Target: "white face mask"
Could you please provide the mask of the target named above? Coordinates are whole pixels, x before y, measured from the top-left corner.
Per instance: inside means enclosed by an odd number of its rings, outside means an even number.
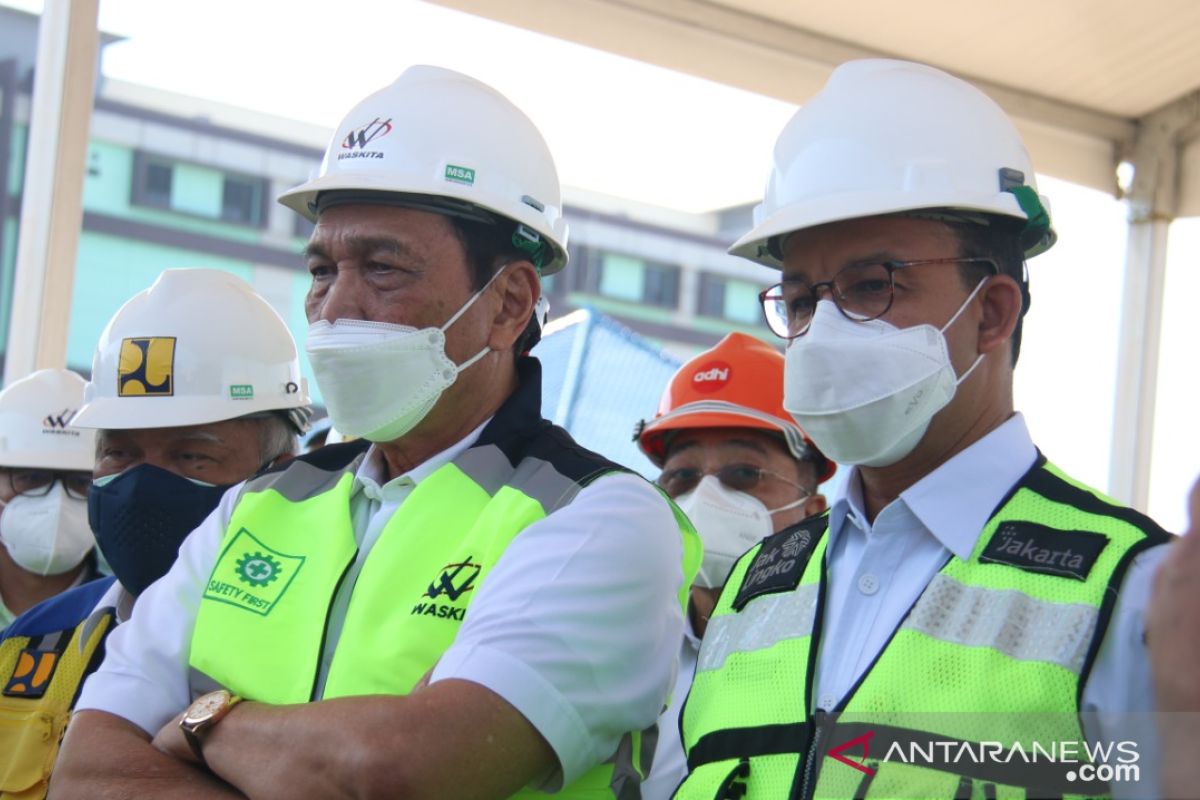
[[[334,427],[345,436],[379,442],[392,441],[406,434],[423,420],[446,389],[456,381],[457,375],[491,351],[486,347],[458,366],[445,354],[445,331],[470,308],[500,273],[502,268],[442,326],[419,329],[411,326],[360,320],[317,321],[309,326],[306,351]]]
[[[839,463],[875,467],[891,465],[911,453],[926,432],[933,416],[952,400],[958,384],[967,378],[984,357],[981,353],[961,377],[955,375],[944,334],[985,284],[983,279],[941,330],[927,323],[901,329],[879,319],[860,323],[846,318],[829,299],[818,302],[808,333],[792,341],[786,352],[784,407],[826,456]]]
[[[68,496],[60,483],[55,483],[46,495],[38,497],[19,495],[8,501],[0,515],[0,538],[15,563],[28,572],[45,576],[62,574],[79,565],[95,543],[88,521],[86,501]]]
[[[769,509],[758,499],[746,493],[728,489],[714,475],[705,475],[693,490],[679,496],[675,501],[696,527],[704,548],[703,559],[694,585],[705,588],[718,588],[724,585],[738,557],[762,540],[775,532],[771,514],[798,507],[808,499],[807,495],[776,509]]]

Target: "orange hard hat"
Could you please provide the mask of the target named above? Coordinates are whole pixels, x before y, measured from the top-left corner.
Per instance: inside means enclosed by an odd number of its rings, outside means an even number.
[[[790,453],[797,459],[814,461],[817,465],[819,483],[834,475],[837,466],[822,454],[783,407],[784,356],[768,344],[746,334],[736,332],[728,335],[713,348],[703,352],[684,364],[674,375],[663,393],[655,419],[639,423],[635,437],[640,448],[655,465],[661,467],[665,460],[669,432],[687,429],[710,428],[755,428],[781,433]]]

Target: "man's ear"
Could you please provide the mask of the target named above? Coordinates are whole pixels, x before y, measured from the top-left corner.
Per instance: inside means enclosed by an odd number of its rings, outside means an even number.
[[[1002,348],[1010,349],[1010,341],[1020,319],[1022,304],[1021,288],[1014,279],[1007,275],[992,275],[980,292],[983,312],[979,324],[978,352],[983,355]]]
[[[493,351],[506,351],[512,348],[526,328],[540,294],[540,282],[537,271],[529,261],[515,261],[505,266],[503,274],[496,279],[494,291],[500,296],[497,312],[493,319],[488,344]]]

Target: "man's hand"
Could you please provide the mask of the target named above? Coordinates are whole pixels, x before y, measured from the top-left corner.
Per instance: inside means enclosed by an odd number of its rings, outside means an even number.
[[[168,756],[152,745],[147,733],[123,718],[102,711],[88,710],[76,713],[72,718],[52,776],[49,794],[50,800],[103,800],[136,797],[152,797],[156,800],[190,800],[245,797],[230,786],[209,773],[197,768],[192,758],[187,762]]]
[[[1200,679],[1194,669],[1200,662],[1200,480],[1192,489],[1189,506],[1191,521],[1190,531],[1174,542],[1156,577],[1150,606],[1147,617],[1147,644],[1150,651],[1154,673],[1157,705],[1160,711],[1200,711]]]
[[[1200,678],[1195,669],[1200,660],[1200,480],[1193,488],[1189,504],[1191,523],[1189,531],[1173,544],[1156,577],[1150,606],[1147,616],[1147,642],[1153,670],[1162,763],[1160,792],[1162,797],[1195,797],[1200,783],[1200,763],[1195,756],[1200,750]]]

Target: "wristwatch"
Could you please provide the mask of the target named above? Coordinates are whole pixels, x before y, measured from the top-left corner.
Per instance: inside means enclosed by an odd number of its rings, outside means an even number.
[[[213,726],[228,714],[232,707],[243,699],[224,689],[203,694],[190,705],[180,721],[179,726],[189,745],[199,761],[207,766],[201,747],[201,734]]]

